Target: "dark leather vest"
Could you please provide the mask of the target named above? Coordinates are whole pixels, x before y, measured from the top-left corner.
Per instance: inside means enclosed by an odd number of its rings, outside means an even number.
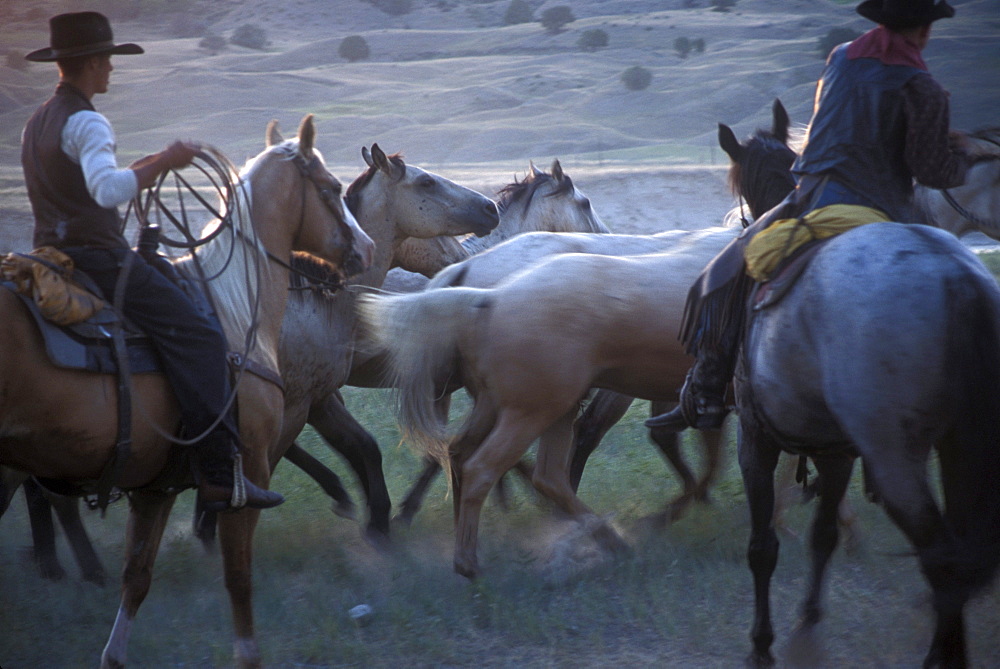
[[[886,65],[873,58],[847,59],[847,45],[841,45],[832,54],[820,80],[814,112],[805,145],[792,169],[798,179],[806,175],[821,177],[827,175],[835,182],[829,187],[841,195],[837,199],[880,208],[895,221],[913,220],[910,213],[913,193],[913,177],[906,165],[904,154],[906,130],[901,90],[905,83],[922,70],[907,66]]]
[[[33,243],[35,247],[49,245],[61,248],[79,246],[102,248],[128,247],[127,241],[121,232],[121,221],[117,208],[102,208],[88,192],[82,168],[68,157],[61,149],[62,131],[69,117],[78,111],[95,109],[82,93],[70,85],[60,82],[53,96],[32,115],[25,128],[22,145],[22,165],[27,188],[35,219]]]

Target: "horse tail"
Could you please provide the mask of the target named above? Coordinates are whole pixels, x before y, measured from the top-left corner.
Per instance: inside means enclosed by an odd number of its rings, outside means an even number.
[[[950,288],[949,313],[944,316],[951,325],[950,365],[946,373],[952,376],[956,418],[950,433],[939,443],[938,451],[945,501],[945,518],[957,541],[953,547],[965,569],[965,582],[972,592],[990,584],[1000,564],[1000,300],[995,282],[989,276],[957,277]]]
[[[444,418],[437,410],[436,401],[450,391],[461,372],[459,345],[465,334],[475,327],[483,308],[489,306],[489,290],[470,288],[449,288],[408,294],[388,295],[366,295],[360,298],[358,309],[362,327],[367,328],[377,346],[388,355],[390,381],[396,392],[397,412],[404,435],[428,453],[443,462],[447,460],[447,444],[451,436]]]

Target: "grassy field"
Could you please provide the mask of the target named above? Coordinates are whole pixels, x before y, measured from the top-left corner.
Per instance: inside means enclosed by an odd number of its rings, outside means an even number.
[[[579,493],[596,511],[610,518],[634,548],[630,556],[609,561],[519,481],[514,481],[509,511],[489,502],[483,516],[480,556],[486,575],[473,584],[451,572],[451,500],[441,479],[411,528],[395,528],[393,552],[381,555],[363,541],[357,525],[333,515],[320,489],[291,465],[279,466],[273,485],[288,497],[286,505],[263,514],[256,540],[255,580],[259,638],[267,665],[279,667],[733,667],[748,651],[752,601],[750,574],[746,565],[747,511],[731,440],[711,505],[698,507],[666,530],[656,530],[645,520],[680,490],[678,484],[647,439],[642,423],[649,405],[637,402],[592,458]],[[24,502],[19,497],[0,522],[0,668],[96,667],[118,605],[116,574],[121,564],[125,502],[112,506],[104,519],[91,512],[84,518],[112,579],[105,589],[81,582],[63,540],[59,551],[71,576],[56,584],[41,579],[24,555],[29,538]],[[858,512],[862,545],[852,552],[838,550],[829,571],[826,620],[819,627],[825,654],[815,667],[919,667],[929,641],[931,618],[927,589],[906,541],[878,508],[864,500],[857,472],[848,497]],[[206,554],[190,533],[192,493],[181,496],[161,549],[152,590],[135,625],[129,657],[137,667],[217,667],[231,664],[230,619],[218,554]],[[812,507],[803,504],[790,509],[786,533],[772,589],[777,652],[783,654],[805,589],[808,557],[805,543]],[[345,396],[352,411],[382,444],[390,493],[398,503],[420,468],[419,460],[400,441],[388,392],[350,389]],[[968,617],[973,667],[1000,667],[1000,595],[995,588],[973,602]],[[307,427],[301,442],[351,483],[356,501],[363,498],[346,466]],[[375,611],[366,624],[354,624],[348,611],[363,603]],[[685,451],[695,463],[701,455],[694,438],[686,435]],[[1000,253],[982,256],[995,272],[1000,271]],[[782,666],[797,665],[782,655]]]
[[[489,503],[483,519],[481,558],[487,575],[472,585],[451,572],[451,502],[441,481],[411,528],[397,530],[392,554],[380,555],[363,542],[356,525],[332,515],[319,489],[290,465],[280,466],[273,485],[290,499],[283,507],[264,514],[257,536],[256,603],[260,639],[267,664],[282,667],[429,667],[448,666],[531,667],[631,666],[730,667],[745,656],[752,605],[750,578],[744,558],[747,529],[745,503],[731,444],[712,505],[697,508],[667,530],[655,531],[642,521],[677,491],[677,484],[647,441],[641,423],[649,407],[638,401],[593,457],[580,495],[599,512],[610,516],[635,548],[631,556],[608,562],[520,483],[515,481],[510,511]],[[862,548],[849,554],[838,550],[830,571],[827,620],[819,626],[827,655],[820,667],[918,667],[929,638],[930,613],[926,589],[904,539],[877,508],[862,500],[857,480],[850,493],[861,517]],[[117,608],[117,586],[99,588],[79,581],[65,545],[60,547],[71,576],[58,584],[41,580],[22,555],[29,535],[23,503],[17,500],[0,528],[0,667],[95,667]],[[140,612],[129,653],[135,667],[212,667],[230,664],[230,617],[217,555],[206,555],[189,533],[191,493],[179,501],[160,554],[152,591]],[[420,466],[417,460],[398,440],[387,392],[354,390],[346,395],[351,409],[383,444],[390,491],[398,501]],[[773,589],[778,650],[787,641],[805,585],[807,554],[801,539],[785,535]],[[974,667],[1000,664],[1000,599],[995,590],[974,602],[968,619]],[[126,507],[121,502],[102,519],[91,513],[86,519],[102,559],[113,573],[122,562],[121,539]],[[308,429],[302,437],[307,447],[352,481],[343,464]],[[789,527],[804,535],[809,521],[809,506],[791,509]],[[362,603],[375,610],[368,624],[355,625],[347,611]],[[696,459],[697,447],[692,442],[686,449]]]

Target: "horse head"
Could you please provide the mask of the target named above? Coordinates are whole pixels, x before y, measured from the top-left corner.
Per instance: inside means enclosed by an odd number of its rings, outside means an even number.
[[[531,162],[528,175],[521,181],[516,180],[500,190],[501,229],[506,229],[506,239],[518,233],[531,231],[608,233],[610,231],[593,209],[589,198],[576,187],[572,179],[563,170],[557,158],[553,163],[549,174],[539,169]]]
[[[796,186],[790,170],[796,156],[795,151],[788,145],[790,119],[780,100],[776,99],[772,108],[773,121],[771,130],[758,129],[746,142],[740,143],[729,126],[718,123],[718,137],[720,145],[730,158],[731,162],[728,180],[734,194],[746,200],[755,219],[776,205]]]
[[[293,250],[309,253],[332,264],[345,276],[353,276],[363,271],[371,264],[374,253],[374,243],[360,227],[341,197],[343,189],[339,180],[330,173],[321,154],[315,147],[316,135],[312,113],[302,119],[295,139],[283,139],[275,121],[269,122],[265,135],[266,150],[251,162],[256,176],[253,181],[254,219],[271,215],[298,221],[289,248],[276,248],[271,251],[284,258]],[[259,233],[264,239],[268,232],[259,229]],[[267,170],[266,165],[273,165],[274,169]]]
[[[397,153],[387,156],[376,143],[370,149],[362,147],[362,156],[368,166],[367,170],[352,183],[347,192],[347,204],[358,218],[362,218],[361,209],[379,211],[373,218],[394,223],[392,234],[396,243],[405,238],[428,238],[443,235],[458,235],[471,233],[480,236],[488,235],[498,224],[500,219],[495,203],[485,196],[444,177],[405,163],[401,155]]]

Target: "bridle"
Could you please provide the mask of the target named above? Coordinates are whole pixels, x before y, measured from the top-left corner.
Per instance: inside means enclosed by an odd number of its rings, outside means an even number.
[[[166,181],[167,173],[161,175],[154,186],[147,190],[144,200],[141,193],[130,203],[122,222],[123,231],[133,210],[140,226],[140,240],[145,231],[156,228],[156,241],[168,247],[190,251],[200,282],[204,284],[222,274],[236,253],[236,243],[232,244],[222,268],[212,276],[206,276],[196,253],[197,249],[214,240],[225,231],[230,231],[237,240],[268,260],[303,278],[321,290],[334,291],[343,287],[343,280],[333,281],[293,266],[290,262],[273,254],[254,237],[249,236],[233,224],[233,216],[248,204],[246,186],[236,175],[236,169],[224,155],[213,147],[203,146],[190,164],[206,178],[222,203],[221,211],[212,204],[186,179],[176,171],[172,171],[179,213],[175,215],[161,197],[161,191]],[[338,211],[336,194],[312,173],[320,159],[314,157],[309,163],[297,151],[288,159],[296,166],[302,178],[299,231],[305,223],[308,182],[316,188],[319,199],[329,210],[343,231],[346,243],[353,247],[354,233]],[[246,371],[257,329],[259,301],[254,299],[251,323],[248,329],[244,351],[229,354],[236,362],[237,379],[226,402],[226,409],[206,431],[205,435],[216,427],[235,400],[239,377]],[[220,223],[211,232],[200,238],[192,234],[184,199],[187,194],[191,196]],[[149,222],[152,211],[171,223],[182,236],[181,240],[161,233],[159,225]],[[150,422],[163,439],[182,445],[196,444],[205,434],[181,439]],[[120,295],[128,274],[128,262],[119,275],[120,286],[116,291],[115,308],[121,313]],[[126,372],[124,379],[126,387],[123,391],[131,395],[131,380]],[[203,291],[210,302],[210,292]],[[259,264],[256,272],[260,281]]]

